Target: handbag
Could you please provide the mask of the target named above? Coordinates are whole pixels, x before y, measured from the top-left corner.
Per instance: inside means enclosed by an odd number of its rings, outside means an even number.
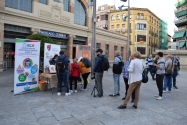
[[[156,74],[157,70],[157,67],[155,65],[153,68],[152,66],[151,72],[155,74]]]

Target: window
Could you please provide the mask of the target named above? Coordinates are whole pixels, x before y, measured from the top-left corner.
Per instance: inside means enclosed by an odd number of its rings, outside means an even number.
[[[137,17],[137,19],[140,19],[140,14],[138,12]]]
[[[125,29],[125,24],[122,24],[122,29]]]
[[[141,54],[145,55],[146,53],[146,48],[144,47],[137,47],[137,52],[138,50]]]
[[[105,56],[108,60],[109,56],[109,45],[107,43],[105,46]]]
[[[105,20],[105,15],[101,15],[101,20]]]
[[[142,24],[138,23],[137,26],[137,30],[146,30],[146,24]]]
[[[118,13],[117,18],[117,20],[120,20],[120,15]]]
[[[104,9],[104,7],[101,7],[101,11],[105,10]]]
[[[101,43],[96,43],[96,50],[100,48],[101,48]]]
[[[121,56],[123,60],[124,51],[124,47],[121,47]]]
[[[86,12],[81,2],[82,1],[76,0],[75,0],[74,13],[74,23],[79,25],[86,26]]]
[[[52,0],[55,2],[59,2],[59,0]]]
[[[123,20],[126,16],[126,14],[122,14]]]
[[[22,10],[20,11],[32,12],[32,0],[5,0],[5,6],[8,7],[15,9]]]
[[[142,12],[141,17],[141,19],[144,19],[144,14]]]
[[[69,10],[70,0],[63,0],[64,10],[65,11],[69,12]]]
[[[116,52],[118,48],[118,46],[114,46],[114,52]]]
[[[146,43],[146,35],[137,35],[137,42],[140,42],[142,45],[145,41]]]
[[[47,0],[39,0],[39,4],[40,3],[47,5]]]
[[[113,14],[111,17],[111,20],[115,20],[115,18]]]

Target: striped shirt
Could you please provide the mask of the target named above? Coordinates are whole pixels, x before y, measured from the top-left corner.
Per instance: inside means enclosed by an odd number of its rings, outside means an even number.
[[[126,61],[126,63],[124,65],[122,72],[123,77],[128,79],[129,77],[129,71],[127,70],[130,64],[130,61]]]
[[[152,66],[154,61],[152,58],[147,58],[146,60],[146,64],[147,68],[148,66]]]

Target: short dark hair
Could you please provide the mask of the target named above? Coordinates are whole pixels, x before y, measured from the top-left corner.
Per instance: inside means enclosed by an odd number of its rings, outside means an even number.
[[[59,53],[60,55],[64,55],[65,51],[61,50]]]
[[[158,52],[157,55],[161,57],[163,57],[163,53],[162,52]]]

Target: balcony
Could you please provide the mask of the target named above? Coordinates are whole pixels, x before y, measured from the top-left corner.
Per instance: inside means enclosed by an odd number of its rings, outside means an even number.
[[[118,28],[117,27],[116,32],[120,32],[120,28]]]
[[[181,6],[187,2],[187,0],[181,0],[181,1],[175,4],[176,8],[180,7]]]
[[[174,32],[186,31],[187,29],[187,25],[185,26],[178,27],[178,30],[177,28],[173,30],[175,31]]]
[[[184,9],[180,9],[182,10],[180,11],[176,13],[175,12],[176,17],[180,17],[186,15],[187,15],[187,8],[182,8]]]
[[[136,17],[136,20],[147,20],[146,16],[145,18],[137,17]]]
[[[127,29],[123,28],[122,28],[121,32],[124,33],[128,32],[127,31]]]
[[[174,20],[175,25],[178,26],[182,26],[187,24],[187,17],[186,16],[182,16],[184,17],[181,17],[177,19]]]

